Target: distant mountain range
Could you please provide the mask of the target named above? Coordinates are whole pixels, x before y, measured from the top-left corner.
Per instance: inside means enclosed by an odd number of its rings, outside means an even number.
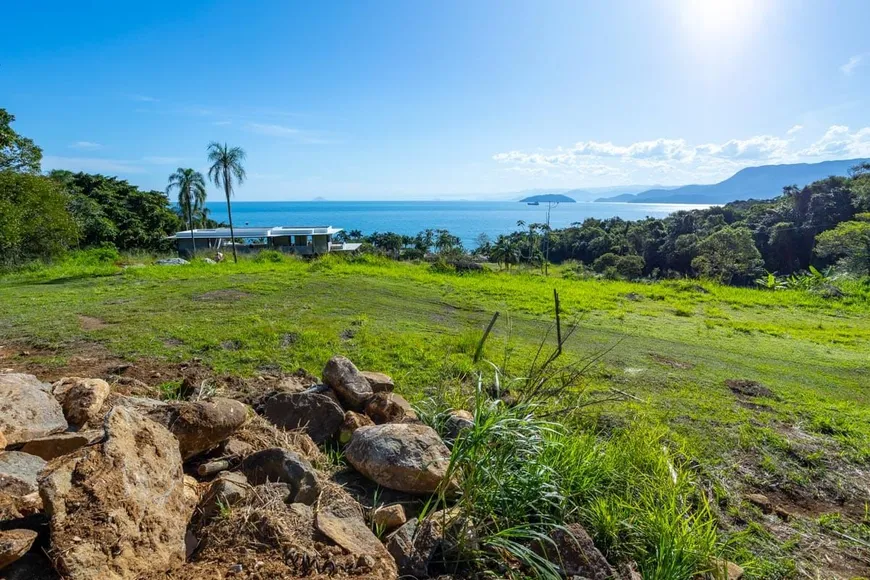
[[[598,202],[664,203],[722,204],[737,200],[758,199],[771,199],[781,194],[783,187],[791,185],[802,187],[818,180],[834,175],[846,175],[852,167],[869,159],[853,159],[821,162],[813,164],[802,163],[798,164],[768,165],[742,169],[729,178],[719,183],[706,185],[689,185],[672,188],[655,188],[637,193],[626,192],[612,197],[602,197],[594,200]]]

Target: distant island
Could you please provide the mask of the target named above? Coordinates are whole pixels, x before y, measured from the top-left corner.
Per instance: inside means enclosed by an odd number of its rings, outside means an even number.
[[[793,185],[803,187],[813,182],[834,175],[847,175],[852,167],[870,159],[851,159],[811,163],[772,165],[744,168],[722,182],[705,185],[688,185],[670,189],[658,188],[645,191],[636,194],[626,193],[612,197],[597,198],[596,202],[716,204],[723,204],[738,200],[753,199],[772,199],[779,196],[784,186]]]
[[[315,202],[320,202],[327,201],[327,199],[323,197],[319,196],[316,197],[311,200]]]
[[[559,194],[544,194],[542,195],[535,195],[521,199],[520,202],[531,203],[575,203],[575,200],[565,195]]]

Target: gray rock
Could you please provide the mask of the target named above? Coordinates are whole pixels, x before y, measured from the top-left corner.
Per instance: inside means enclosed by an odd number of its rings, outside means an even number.
[[[279,393],[266,400],[263,404],[263,413],[266,418],[278,427],[291,430],[304,429],[316,443],[322,443],[332,438],[340,428],[344,418],[344,410],[327,395],[305,392],[299,393]]]
[[[345,449],[345,456],[354,468],[366,477],[383,486],[399,491],[424,494],[436,492],[446,476],[450,453],[435,431],[426,425],[405,423],[387,423],[389,424],[361,427],[354,432],[350,443]],[[455,485],[451,482],[447,482],[448,491]]]
[[[161,425],[123,407],[116,407],[109,412],[104,422],[107,437],[101,445],[87,447],[52,462],[40,476],[40,492],[50,523],[52,546],[51,556],[61,574],[69,580],[123,580],[166,573],[184,564],[185,558],[185,533],[196,502],[186,490],[181,457],[175,437]]]
[[[156,407],[147,412],[146,416],[167,428],[176,438],[184,461],[215,447],[235,433],[246,422],[248,415],[248,407],[242,403],[230,399],[214,398],[210,401],[188,402],[178,402]]]
[[[323,379],[326,384],[333,389],[342,403],[352,410],[361,411],[367,401],[372,396],[373,391],[369,383],[352,362],[344,356],[336,355],[329,360],[323,371]]]
[[[365,371],[361,371],[361,373],[368,382],[371,388],[374,393],[385,392],[392,392],[394,389],[394,383],[391,377],[381,372]]]
[[[87,431],[89,432],[66,433],[62,433],[28,441],[21,449],[22,452],[34,455],[48,461],[73,452],[78,449],[99,440],[104,434],[100,431]]]
[[[463,410],[455,410],[450,413],[445,422],[445,437],[450,440],[455,440],[462,431],[474,427],[474,417],[470,412]]]
[[[50,385],[43,383],[32,375],[19,373],[0,373],[0,431],[5,436],[7,447],[34,439],[65,431],[68,427],[61,406],[52,394]]]
[[[26,453],[14,451],[0,452],[0,491],[15,497],[21,497],[38,491],[38,477],[40,472],[46,465],[46,461],[39,457]]]
[[[386,538],[386,548],[396,563],[400,577],[425,578],[429,576],[428,571],[429,564],[436,551],[441,545],[443,541],[443,533],[440,526],[430,518],[422,521],[414,518],[400,527]]]
[[[309,462],[292,451],[279,448],[271,448],[254,453],[245,458],[241,465],[241,469],[245,474],[251,484],[258,485],[270,482],[280,482],[290,485],[292,494],[291,502],[302,503],[312,505],[320,494],[321,488],[316,471]]]
[[[20,559],[29,551],[37,536],[37,532],[27,529],[15,529],[6,531],[0,531],[0,570]]]
[[[557,528],[549,532],[551,543],[541,542],[535,545],[535,550],[560,568],[561,574],[568,577],[579,576],[593,580],[610,580],[619,576],[603,555],[595,546],[593,541],[584,528],[579,524],[569,524],[563,528]]]
[[[190,264],[187,260],[180,258],[169,258],[167,259],[161,259],[154,262],[158,265],[170,266],[185,265]]]

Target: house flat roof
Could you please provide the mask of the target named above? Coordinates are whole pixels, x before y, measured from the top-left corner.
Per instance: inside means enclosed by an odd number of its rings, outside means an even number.
[[[333,235],[343,230],[332,226],[276,226],[272,227],[234,227],[235,238],[269,238],[282,236],[323,235]],[[192,234],[194,239],[231,239],[230,228],[214,228],[212,229],[193,229]],[[182,230],[167,239],[191,238],[191,230]]]

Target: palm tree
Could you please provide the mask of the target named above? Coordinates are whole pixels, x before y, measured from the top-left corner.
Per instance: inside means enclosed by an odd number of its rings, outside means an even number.
[[[169,178],[169,182],[165,192],[170,196],[173,190],[178,190],[178,203],[182,213],[182,217],[189,225],[193,250],[193,254],[196,253],[193,221],[195,213],[201,211],[206,198],[206,187],[203,175],[193,169],[179,167]]]
[[[242,184],[246,176],[245,170],[242,164],[246,156],[244,150],[239,147],[229,148],[227,144],[222,145],[217,142],[211,142],[208,147],[208,159],[212,164],[208,173],[209,177],[217,187],[223,187],[226,196],[228,215],[232,242],[234,263],[237,263],[237,259],[231,209],[231,196],[233,192],[233,179],[239,184]]]

